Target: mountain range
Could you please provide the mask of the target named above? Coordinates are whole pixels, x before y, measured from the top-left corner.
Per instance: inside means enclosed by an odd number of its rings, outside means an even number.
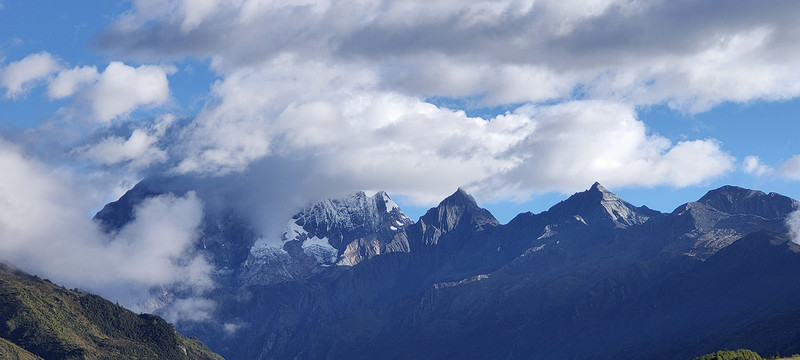
[[[800,208],[800,202],[785,196],[729,186],[712,190],[700,199],[680,206],[670,213],[633,206],[597,183],[540,213],[522,213],[503,225],[461,188],[414,222],[382,191],[370,196],[363,192],[310,204],[288,220],[284,234],[278,238],[265,238],[235,213],[205,219],[201,249],[216,269],[217,289],[210,296],[218,305],[212,321],[177,324],[180,331],[196,336],[228,359],[351,358],[599,359],[636,358],[664,359],[689,358],[723,348],[749,348],[761,353],[800,353],[800,246],[794,243],[785,219]],[[130,221],[136,203],[163,191],[153,182],[140,184],[95,215],[110,232]]]

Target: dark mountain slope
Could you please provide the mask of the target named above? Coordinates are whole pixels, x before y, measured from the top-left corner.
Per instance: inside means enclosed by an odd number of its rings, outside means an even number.
[[[78,359],[221,359],[198,340],[183,337],[169,324],[162,319],[152,315],[137,315],[98,296],[65,289],[49,282],[11,269],[4,265],[0,265],[0,339],[0,353],[3,359],[11,358]]]
[[[606,325],[603,331],[596,329],[590,337],[598,345],[623,338],[627,353],[641,354],[643,358],[663,359],[688,358],[719,349],[746,347],[762,353],[793,353],[799,350],[800,328],[797,324],[800,302],[800,246],[791,242],[787,236],[765,231],[760,231],[749,235],[721,250],[704,262],[699,262],[686,270],[654,280],[650,290],[637,294],[607,309],[598,321]],[[608,357],[622,354],[608,348]]]
[[[789,213],[800,208],[800,203],[793,199],[774,193],[766,194],[762,192],[731,186],[725,186],[710,191],[696,202],[691,202],[680,206],[665,218],[655,219],[652,226],[661,230],[663,234],[658,241],[664,245],[663,251],[678,254],[685,254],[704,259],[746,235],[752,232],[764,230],[780,233],[786,231],[784,220]]]
[[[309,271],[282,281],[243,282],[238,286],[220,287],[213,296],[219,307],[212,323],[185,325],[183,329],[204,339],[211,347],[233,359],[334,358],[364,359],[447,358],[482,359],[689,358],[721,348],[747,347],[767,353],[792,351],[800,339],[789,319],[800,319],[798,285],[789,275],[799,263],[786,236],[785,219],[799,204],[783,196],[733,187],[713,189],[697,202],[687,203],[667,214],[631,205],[597,183],[541,213],[524,213],[503,226],[461,188],[413,223],[401,217],[402,211],[390,206],[388,196],[368,197],[362,194],[312,205],[290,221],[283,249],[307,251],[304,238],[326,239],[330,256],[310,264]],[[269,275],[273,268],[266,266],[254,269],[256,275]]]

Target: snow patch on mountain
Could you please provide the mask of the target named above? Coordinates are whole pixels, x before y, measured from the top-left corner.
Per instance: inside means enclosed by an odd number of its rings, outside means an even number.
[[[558,233],[552,229],[552,225],[547,224],[544,228],[542,235],[540,235],[536,240],[540,240],[548,238]]]
[[[305,229],[294,220],[290,220],[287,224],[286,230],[282,236],[284,242],[292,240],[300,240],[304,237],[307,237],[308,233]]]
[[[334,265],[350,266],[373,256],[388,252],[401,251],[408,251],[404,229],[413,223],[389,197],[385,192],[380,191],[369,197],[365,192],[361,191],[336,199],[325,199],[309,205],[294,215],[286,224],[285,231],[277,238],[259,238],[251,248],[249,256],[240,274],[243,281],[264,283],[265,279],[304,278],[326,267]],[[274,272],[282,274],[280,278],[265,273]]]
[[[331,246],[327,237],[320,238],[315,236],[305,240],[302,244],[303,251],[307,255],[314,257],[319,264],[331,264],[335,263],[338,257],[338,250]]]
[[[250,250],[250,254],[256,256],[268,254],[282,254],[287,252],[283,248],[284,242],[277,239],[267,238],[261,237],[256,240],[254,244]]]

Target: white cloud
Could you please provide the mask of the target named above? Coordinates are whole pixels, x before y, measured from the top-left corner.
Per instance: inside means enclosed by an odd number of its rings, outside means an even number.
[[[173,67],[153,65],[130,66],[118,61],[111,61],[103,72],[99,74],[95,66],[86,66],[64,69],[52,55],[46,52],[29,55],[0,69],[0,87],[6,88],[6,98],[13,99],[22,97],[36,85],[48,82],[47,94],[50,99],[59,99],[79,94],[98,120],[107,121],[129,113],[142,106],[155,106],[165,104],[169,99],[170,93],[167,75],[175,71]]]
[[[181,25],[181,30],[184,32],[188,32],[197,27],[200,23],[214,12],[220,4],[220,0],[184,0],[181,7],[185,17]]]
[[[214,302],[208,299],[198,298],[189,298],[185,299],[177,299],[171,306],[160,313],[163,318],[169,322],[176,323],[179,321],[186,321],[199,322],[206,321],[211,319],[211,315],[216,306]]]
[[[785,222],[790,231],[790,235],[792,236],[792,241],[800,246],[800,210],[796,210],[788,215]]]
[[[788,159],[778,170],[778,174],[783,177],[794,180],[800,180],[800,153]]]
[[[154,65],[143,65],[136,67],[130,66],[120,62],[112,61],[99,77],[96,83],[87,89],[83,95],[89,103],[92,110],[99,120],[107,121],[129,113],[139,107],[164,104],[169,98],[170,94],[167,74],[172,72],[172,69]]]
[[[208,274],[210,270],[209,265],[200,257],[194,257],[187,261],[179,261],[184,256],[198,236],[197,229],[202,216],[202,205],[193,193],[189,193],[184,197],[177,197],[171,194],[146,199],[134,210],[134,219],[117,233],[107,250],[117,257],[118,264],[109,267],[118,273],[114,278],[142,282],[149,286],[178,283],[184,281],[188,284],[208,289],[212,284]]]
[[[173,114],[164,114],[157,117],[152,122],[144,122],[143,126],[132,130],[127,138],[115,135],[105,137],[98,142],[81,146],[72,151],[81,158],[91,160],[102,165],[113,165],[123,163],[134,169],[144,168],[148,166],[166,161],[168,157],[166,152],[157,144],[177,119]]]
[[[567,192],[581,189],[598,180],[610,186],[685,186],[703,183],[733,169],[733,160],[714,140],[697,140],[672,144],[666,138],[648,134],[645,125],[637,119],[633,106],[607,101],[581,101],[545,106],[524,106],[511,113],[490,119],[470,118],[462,111],[440,108],[414,97],[380,89],[380,78],[372,70],[345,64],[304,61],[294,58],[280,58],[253,69],[249,68],[233,73],[214,87],[215,105],[201,112],[173,148],[167,149],[174,158],[183,160],[175,170],[181,173],[218,174],[245,170],[249,164],[268,157],[294,159],[290,166],[305,167],[310,176],[345,181],[355,188],[381,188],[397,194],[404,194],[421,203],[433,203],[459,186],[469,186],[470,190],[491,198],[554,190]]]
[[[194,242],[197,238],[197,229],[203,213],[203,205],[193,193],[180,196],[169,194],[146,200],[135,209],[135,219],[116,234],[103,234],[94,222],[86,216],[93,205],[80,178],[68,170],[51,168],[35,160],[25,157],[14,144],[0,140],[0,165],[5,171],[0,180],[0,253],[0,259],[69,287],[76,287],[95,292],[133,308],[148,301],[150,287],[162,285],[184,286],[196,290],[198,294],[211,287],[210,267],[203,257],[194,254]]]
[[[48,77],[59,70],[60,66],[55,58],[47,52],[42,52],[29,55],[22,59],[11,63],[0,70],[0,87],[6,88],[6,98],[13,99],[23,97],[34,85]]]
[[[594,101],[585,101],[538,107],[523,107],[517,112],[530,116],[535,122],[535,130],[526,140],[514,149],[514,153],[524,159],[520,165],[507,173],[496,176],[491,180],[494,186],[505,183],[506,191],[528,193],[532,192],[557,191],[568,192],[583,188],[593,181],[599,181],[610,186],[646,186],[667,185],[679,187],[698,184],[723,174],[732,169],[733,159],[719,148],[719,144],[712,140],[702,140],[688,141],[671,144],[669,140],[657,135],[648,135],[644,124],[636,118],[632,107],[617,103]]]
[[[97,70],[94,66],[84,66],[60,71],[48,86],[48,96],[52,99],[59,99],[73,95],[77,90],[86,85],[95,83],[99,77]]]
[[[236,323],[231,322],[227,323],[223,323],[223,331],[226,336],[232,336],[236,334],[239,330],[246,326],[245,324],[241,323]]]
[[[129,138],[125,139],[121,137],[115,136],[107,137],[98,143],[78,150],[83,158],[89,159],[105,165],[111,165],[123,162],[130,162],[132,167],[137,168],[164,161],[166,160],[166,152],[153,146],[158,140],[157,136],[152,135],[141,129],[137,129],[132,132]]]
[[[117,61],[111,61],[101,74],[95,66],[85,66],[60,70],[55,77],[50,80],[47,90],[47,94],[50,99],[59,99],[73,96],[78,100],[70,106],[82,114],[87,110],[93,114],[93,118],[101,122],[106,122],[128,114],[137,109],[143,107],[163,105],[170,99],[170,91],[167,76],[175,71],[174,67],[154,65],[141,65],[136,67]],[[83,105],[89,108],[84,110]]]
[[[742,171],[746,172],[745,173],[759,177],[772,174],[774,171],[772,168],[762,162],[758,156],[752,156],[752,155],[744,158],[741,165]]]

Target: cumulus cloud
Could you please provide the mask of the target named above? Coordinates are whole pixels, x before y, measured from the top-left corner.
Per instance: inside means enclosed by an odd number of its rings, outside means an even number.
[[[174,71],[160,66],[150,65],[143,65],[136,67],[130,66],[118,61],[113,61],[107,66],[94,85],[87,89],[84,95],[94,113],[100,120],[107,121],[129,113],[139,106],[158,105],[164,104],[169,98],[169,86],[167,74]]]
[[[14,99],[22,97],[36,84],[44,80],[60,69],[59,63],[48,51],[29,55],[22,59],[11,63],[0,69],[0,85],[6,89],[5,97],[9,99]]]
[[[181,196],[167,194],[146,200],[135,209],[134,220],[114,234],[104,234],[86,215],[91,206],[78,179],[71,171],[54,169],[27,157],[13,144],[0,140],[0,166],[7,171],[0,181],[0,253],[0,258],[28,271],[68,286],[95,292],[135,309],[151,300],[150,289],[156,286],[172,286],[189,288],[197,295],[213,286],[210,276],[210,267],[204,258],[194,253],[194,243],[198,237],[197,229],[203,213],[202,203],[192,192]]]
[[[200,113],[168,152],[180,161],[173,171],[185,174],[223,174],[247,169],[250,164],[266,157],[287,158],[317,177],[347,180],[353,188],[379,188],[407,195],[417,202],[428,204],[439,200],[458,186],[467,186],[472,191],[491,197],[550,191],[576,191],[597,180],[613,186],[695,185],[730,171],[734,160],[713,140],[696,140],[672,144],[667,138],[648,134],[645,124],[638,120],[633,106],[611,101],[577,101],[554,105],[522,106],[511,112],[488,119],[467,116],[463,111],[439,107],[412,96],[381,89],[379,75],[372,70],[346,64],[307,61],[289,57],[275,59],[255,69],[249,68],[231,74],[214,86],[215,103]]]
[[[519,108],[516,112],[534,118],[535,128],[529,136],[512,150],[522,160],[519,165],[508,172],[493,177],[491,183],[495,185],[506,183],[503,187],[512,192],[570,191],[584,187],[593,180],[614,186],[645,186],[668,185],[678,187],[698,184],[730,171],[733,166],[733,158],[722,150],[715,140],[683,141],[673,145],[667,138],[656,135],[648,135],[644,124],[636,118],[633,107],[617,103],[598,101],[580,101],[547,106]]]
[[[772,174],[774,171],[771,167],[763,163],[759,157],[750,155],[744,158],[741,165],[741,168],[745,173],[759,177]]]
[[[51,99],[60,99],[73,96],[80,97],[80,104],[85,104],[97,120],[108,121],[125,115],[140,107],[163,105],[169,100],[170,92],[167,75],[174,73],[175,69],[169,66],[149,65],[131,66],[119,61],[112,61],[100,74],[95,66],[82,66],[65,70],[52,55],[46,52],[29,55],[0,69],[0,86],[6,89],[6,98],[13,99],[22,97],[35,86],[47,83],[47,96]]]
[[[82,157],[99,163],[105,165],[112,165],[128,161],[133,168],[140,168],[155,163],[166,161],[166,153],[162,150],[154,146],[159,138],[154,134],[148,134],[147,130],[139,129],[135,129],[127,139],[117,136],[112,136],[105,138],[96,144],[85,146],[76,150]]]
[[[77,67],[60,71],[48,86],[48,96],[52,99],[58,99],[67,97],[73,95],[77,90],[85,85],[93,83],[97,81],[99,74],[94,66],[84,66],[82,67]]]

